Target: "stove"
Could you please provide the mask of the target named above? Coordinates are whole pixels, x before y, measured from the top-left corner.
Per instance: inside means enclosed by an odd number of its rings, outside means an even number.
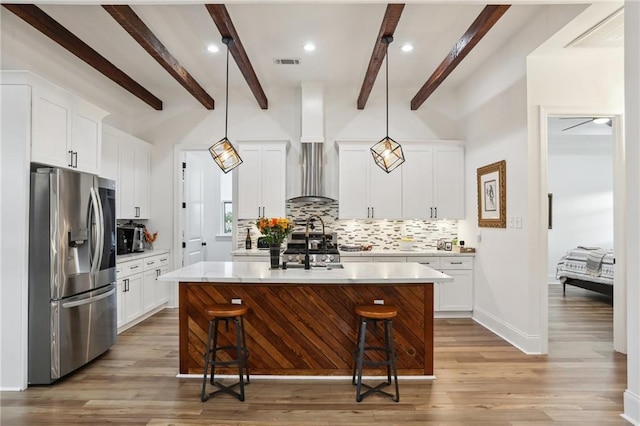
[[[337,238],[335,234],[326,234],[310,232],[309,237],[309,249],[310,263],[316,266],[340,264],[340,255],[336,244]],[[289,235],[286,249],[283,253],[283,262],[300,263],[304,262],[304,258],[306,250],[306,237],[304,232],[294,232]]]

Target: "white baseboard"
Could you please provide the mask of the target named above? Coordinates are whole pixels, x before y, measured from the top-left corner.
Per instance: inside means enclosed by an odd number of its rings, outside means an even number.
[[[472,318],[472,312],[470,311],[435,311],[434,314],[434,318]]]
[[[636,426],[640,426],[640,396],[632,392],[627,389],[624,393],[623,400],[624,398],[624,413],[620,416],[631,424]]]
[[[152,316],[161,311],[167,307],[168,302],[164,302],[159,306],[149,311],[137,318],[133,320],[118,327],[117,334],[119,334],[136,325]]]
[[[528,355],[541,354],[541,340],[539,335],[529,335],[521,331],[491,314],[479,308],[475,307],[473,313],[473,320],[499,336]]]

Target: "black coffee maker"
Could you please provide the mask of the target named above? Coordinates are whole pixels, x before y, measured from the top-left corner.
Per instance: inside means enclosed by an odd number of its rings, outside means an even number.
[[[144,252],[144,225],[129,223],[131,224],[122,225],[117,227],[117,254],[120,255],[131,253]]]

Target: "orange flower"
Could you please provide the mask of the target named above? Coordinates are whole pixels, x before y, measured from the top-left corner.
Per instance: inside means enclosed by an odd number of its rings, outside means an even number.
[[[256,220],[256,226],[264,236],[269,244],[280,245],[286,237],[293,229],[293,225],[289,219],[285,218],[274,218],[268,219],[263,217]]]

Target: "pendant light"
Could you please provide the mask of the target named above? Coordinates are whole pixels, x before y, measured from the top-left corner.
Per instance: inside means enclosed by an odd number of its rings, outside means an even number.
[[[227,173],[235,168],[242,163],[242,160],[234,147],[227,137],[228,111],[229,87],[229,45],[233,40],[229,37],[223,37],[222,41],[227,47],[226,72],[226,94],[225,117],[225,129],[224,138],[217,142],[208,149],[215,161],[224,173]]]
[[[388,46],[393,40],[393,36],[382,36],[382,43],[386,44],[387,48],[385,53],[386,71],[386,137],[377,143],[370,149],[376,164],[386,172],[389,173],[399,166],[405,161],[401,145],[399,144],[389,137],[388,124],[389,120],[388,83]]]

